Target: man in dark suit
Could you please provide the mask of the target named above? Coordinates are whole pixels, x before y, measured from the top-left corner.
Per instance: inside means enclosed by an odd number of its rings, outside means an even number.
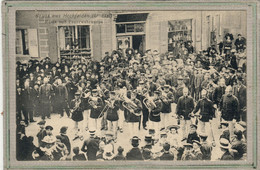
[[[234,158],[229,151],[230,145],[229,141],[227,139],[223,138],[221,138],[220,141],[220,148],[223,153],[223,154],[220,159],[221,160],[234,160]]]
[[[160,160],[174,160],[174,155],[169,152],[170,146],[170,144],[166,143],[163,145],[164,153],[160,156]]]
[[[129,160],[144,160],[140,149],[138,148],[139,144],[139,140],[141,140],[136,136],[134,136],[131,140],[131,144],[133,147],[126,155],[126,159]]]
[[[57,87],[56,85],[54,89],[55,93],[55,96],[56,110],[60,115],[60,117],[63,117],[64,115],[64,111],[67,107],[68,96],[68,92],[66,86],[63,85],[61,79],[57,79],[56,82],[57,80]]]
[[[98,150],[99,150],[99,143],[98,139],[95,138],[95,130],[91,130],[93,129],[89,130],[90,136],[87,140],[85,140],[82,146],[81,151],[86,152],[87,152],[87,156],[88,160],[95,160],[97,159],[96,155]]]
[[[243,79],[240,75],[237,79],[237,84],[238,85],[234,86],[234,94],[237,98],[239,102],[239,114],[242,120],[242,121],[246,121],[246,109],[247,99],[246,101],[247,97],[246,98],[247,94],[247,90],[245,85],[243,85]]]
[[[225,79],[220,79],[219,81],[219,85],[215,90],[213,95],[214,101],[213,100],[214,104],[216,104],[219,108],[219,103],[222,96],[223,95],[225,94],[225,87],[226,89],[225,83]]]
[[[33,111],[34,113],[33,108],[34,108],[33,105],[33,88],[29,86],[30,84],[30,83],[27,79],[24,84],[24,89],[22,94],[23,94],[24,110],[23,109],[25,117],[25,121],[28,125],[28,117],[30,121],[31,122],[35,122],[33,118]]]
[[[20,123],[20,122],[22,119],[23,110],[24,106],[22,95],[22,89],[21,87],[17,87],[16,94],[16,114],[17,124]]]
[[[39,96],[41,107],[41,113],[42,119],[45,119],[46,115],[50,120],[50,110],[51,104],[50,100],[52,95],[53,89],[51,85],[51,84],[48,83],[48,79],[46,76],[43,81],[45,83],[41,85],[39,91]]]

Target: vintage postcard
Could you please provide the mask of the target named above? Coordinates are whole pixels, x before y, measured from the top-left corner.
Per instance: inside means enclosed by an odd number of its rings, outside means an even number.
[[[205,169],[220,168],[236,169],[257,168],[257,134],[257,101],[259,104],[257,86],[257,42],[259,38],[257,34],[257,9],[260,4],[256,1],[229,1],[225,2],[201,1],[141,1],[6,1],[2,3],[3,15],[3,56],[5,94],[4,98],[5,106],[4,118],[5,124],[5,143],[4,147],[5,169],[96,169]]]

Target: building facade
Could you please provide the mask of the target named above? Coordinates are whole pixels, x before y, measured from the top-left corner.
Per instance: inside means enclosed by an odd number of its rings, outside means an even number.
[[[68,59],[76,59],[89,56],[96,60],[100,61],[106,52],[111,52],[117,48],[125,49],[129,47],[143,52],[148,49],[157,50],[162,53],[172,50],[177,42],[182,42],[191,41],[196,51],[207,49],[212,44],[216,45],[223,40],[226,33],[232,33],[236,39],[238,33],[242,34],[246,39],[247,16],[245,11],[17,11],[16,16],[16,52],[17,60],[41,59],[49,56],[52,62],[56,62],[63,58]]]

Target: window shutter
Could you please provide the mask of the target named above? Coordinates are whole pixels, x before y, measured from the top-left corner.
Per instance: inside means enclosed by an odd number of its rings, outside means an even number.
[[[49,52],[49,56],[51,60],[51,62],[57,62],[58,60],[58,52],[57,37],[57,28],[56,26],[52,26],[48,28],[48,30],[49,34],[48,32],[49,39],[48,37]]]
[[[102,53],[101,44],[101,25],[92,25],[91,30],[92,45],[91,50],[93,51],[92,55],[93,53],[93,58],[98,61],[100,61],[102,57],[101,51]]]
[[[31,57],[39,57],[38,42],[38,40],[37,29],[28,29],[28,41],[29,49],[29,53]]]
[[[164,53],[168,51],[168,21],[164,21],[160,22],[160,53]]]

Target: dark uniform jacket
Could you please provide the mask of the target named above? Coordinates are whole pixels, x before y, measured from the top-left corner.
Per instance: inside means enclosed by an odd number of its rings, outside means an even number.
[[[39,147],[42,147],[43,145],[42,140],[46,135],[47,137],[47,134],[45,129],[40,130],[37,134],[37,135]]]
[[[234,160],[234,158],[229,151],[226,151],[222,156],[220,159],[221,160]]]
[[[165,152],[160,156],[160,160],[173,160],[174,159],[174,155],[168,152]]]
[[[171,103],[173,103],[175,99],[174,100],[174,96],[172,92],[170,91],[166,93],[166,96],[163,96],[161,99],[163,105],[162,108],[162,113],[171,113]]]
[[[185,120],[190,120],[189,114],[193,111],[194,107],[194,102],[192,97],[188,96],[183,96],[179,98],[176,109],[176,114],[179,116],[183,116]]]
[[[220,86],[216,88],[213,95],[214,101],[213,100],[214,104],[220,105],[219,104],[219,103],[222,97],[225,93],[225,88],[227,87],[220,87]]]
[[[64,134],[59,135],[61,136],[61,142],[65,144],[67,148],[69,155],[71,151],[71,144],[68,136]]]
[[[208,142],[202,142],[201,144],[201,148],[200,149],[202,153],[202,160],[211,160],[212,147],[209,143],[208,145]]]
[[[136,99],[133,100],[133,101],[137,106],[138,107],[134,108],[134,113],[131,112],[127,109],[124,110],[126,117],[126,121],[129,122],[139,122],[141,117],[136,115],[139,115],[141,113],[142,109],[142,104],[140,100]]]
[[[83,119],[83,112],[82,114],[83,108],[83,104],[81,100],[78,108],[77,106],[76,108],[76,102],[77,102],[75,98],[74,100],[72,100],[70,105],[71,107],[71,109],[73,109],[72,115],[71,119],[77,122],[84,120]],[[80,100],[82,99],[78,99]]]
[[[118,111],[120,107],[120,102],[116,100],[114,103],[114,108],[109,108],[107,111],[107,120],[112,121],[117,121],[119,119],[118,115]]]
[[[144,160],[141,152],[139,148],[137,147],[135,147],[131,149],[126,155],[126,159],[129,160]]]
[[[202,160],[203,155],[200,149],[196,150],[193,150],[192,153],[194,154],[192,158],[192,160]]]
[[[80,160],[78,161],[82,160],[86,160],[86,158],[84,154],[82,152],[81,154],[75,155],[73,157],[74,162],[75,161]]]
[[[232,147],[230,147],[238,152],[234,154],[234,159],[236,160],[240,160],[243,156],[244,152],[245,154],[247,149],[246,143],[245,143],[241,141],[237,141],[232,143]]]
[[[30,86],[28,89],[23,89],[22,92],[23,99],[24,105],[26,108],[32,108],[33,106],[33,90]]]
[[[157,106],[150,111],[149,119],[154,122],[159,122],[161,121],[160,117],[160,113],[162,109],[162,103],[160,99],[158,98],[156,99],[153,100],[153,101],[155,104]]]
[[[241,86],[239,89],[238,86],[234,87],[234,91],[233,89],[234,94],[237,98],[239,102],[239,110],[244,109],[242,108],[246,107],[247,100],[246,99],[247,94],[247,90],[245,85],[241,85]]]
[[[112,159],[115,160],[126,160],[126,159],[123,154],[118,154]]]
[[[194,110],[194,113],[198,112],[199,108],[200,110],[200,115],[203,116],[199,119],[204,122],[208,122],[209,120],[213,118],[215,110],[214,109],[212,101],[208,100],[210,99],[205,98],[204,99],[200,99],[197,104]]]
[[[53,90],[52,86],[49,84],[44,84],[40,86],[39,91],[39,98],[41,103],[50,103],[50,100]]]
[[[221,116],[224,120],[228,121],[232,121],[234,119],[238,120],[239,118],[238,106],[239,107],[238,99],[233,95],[226,94],[221,98],[220,103]]]
[[[192,145],[193,141],[194,140],[200,141],[200,139],[197,133],[197,132],[193,133],[192,134],[190,133],[188,134],[187,143],[191,143]]]
[[[96,156],[97,152],[99,149],[99,144],[97,139],[93,138],[88,138],[90,139],[85,140],[81,149],[83,152],[87,152],[88,161],[89,160],[96,160]]]
[[[99,97],[98,96],[96,101],[91,101],[91,98],[89,101],[93,102],[95,106],[96,104],[97,108],[94,108],[91,104],[90,107],[90,111],[91,109],[90,114],[90,118],[92,118],[96,119],[102,116],[100,114],[103,108],[103,104],[104,106],[102,99]]]

